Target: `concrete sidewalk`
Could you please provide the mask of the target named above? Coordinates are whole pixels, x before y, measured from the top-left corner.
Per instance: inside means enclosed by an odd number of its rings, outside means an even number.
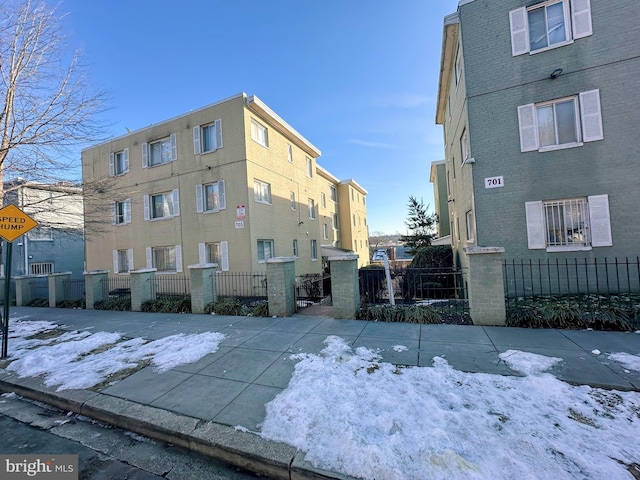
[[[111,385],[97,390],[72,390],[57,392],[33,378],[20,379],[5,373],[0,373],[0,390],[10,391],[140,433],[222,459],[243,468],[274,478],[346,478],[338,474],[316,470],[304,460],[304,453],[290,446],[267,441],[243,429],[258,433],[265,414],[265,405],[287,387],[297,361],[290,356],[297,353],[320,353],[328,335],[341,336],[355,347],[362,346],[379,350],[383,361],[399,365],[430,366],[434,356],[442,356],[457,370],[518,376],[500,360],[499,354],[508,350],[519,350],[564,359],[549,372],[566,382],[622,390],[640,390],[640,374],[608,360],[606,353],[624,352],[640,354],[640,335],[631,333],[443,325],[422,325],[344,320],[303,315],[284,318],[239,317],[184,314],[167,314],[14,307],[10,317],[52,321],[73,330],[118,332],[124,336],[156,339],[180,333],[220,332],[226,335],[218,351],[195,363],[177,367],[163,374],[154,373],[149,366]],[[407,349],[393,349],[400,344]]]

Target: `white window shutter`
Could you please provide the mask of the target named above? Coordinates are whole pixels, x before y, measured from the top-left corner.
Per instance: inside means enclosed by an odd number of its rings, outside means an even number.
[[[152,253],[152,248],[150,247],[146,247],[145,251],[146,261],[146,268],[153,268]]]
[[[114,274],[118,274],[119,272],[118,252],[117,250],[113,250],[112,253],[113,257],[113,270]]]
[[[202,184],[198,184],[197,186],[196,184],[196,209],[197,213],[201,213],[204,211],[203,196],[203,186]]]
[[[131,223],[132,220],[131,215],[131,199],[129,198],[125,200],[124,205],[124,222],[127,223]]]
[[[198,252],[199,264],[203,264],[207,263],[206,254],[206,247],[205,243],[198,243]]]
[[[546,249],[546,240],[543,207],[542,201],[536,201],[534,202],[525,202],[525,208],[528,244],[528,249]]]
[[[109,174],[110,176],[114,176],[115,174],[115,155],[114,153],[110,153],[109,160]]]
[[[215,121],[216,144],[216,146],[217,150],[218,149],[223,147],[222,134],[221,123],[221,119],[219,119]]]
[[[200,132],[200,126],[198,125],[194,127],[193,128],[193,134],[194,150],[194,154],[197,154],[196,155],[201,153]]]
[[[593,34],[591,14],[590,0],[571,0],[572,18],[573,39],[577,39],[589,36]]]
[[[171,160],[174,161],[177,159],[177,151],[176,134],[172,134],[170,135],[171,153]]]
[[[171,193],[172,202],[173,206],[173,215],[175,216],[179,216],[180,214],[179,194],[179,190],[178,189],[174,189]]]
[[[583,142],[589,142],[603,139],[603,132],[600,97],[599,89],[579,93]]]
[[[129,169],[129,152],[128,148],[125,148],[123,151],[123,163],[124,171],[128,171]]]
[[[603,195],[588,196],[589,211],[591,234],[591,246],[596,247],[613,246],[610,222],[610,217],[608,195]]]
[[[129,271],[131,271],[135,270],[134,265],[134,253],[133,249],[128,249],[127,251],[128,265]]]
[[[148,144],[144,142],[141,146],[142,166],[144,168],[148,168],[149,164],[148,163]]]
[[[182,250],[181,245],[176,245],[175,247],[176,267],[176,272],[180,273],[181,272],[183,271],[182,262]]]
[[[111,224],[114,225],[116,224],[116,203],[112,201],[110,206],[111,208]]]
[[[518,117],[520,137],[520,144],[521,152],[536,151],[539,147],[538,133],[536,109],[534,104],[526,104],[518,107]]]
[[[144,201],[144,220],[150,220],[150,200],[149,195],[144,195],[143,199]]]
[[[226,199],[225,188],[225,184],[224,180],[220,180],[218,183],[219,195],[219,210],[227,209],[226,208]]]
[[[512,56],[518,56],[529,52],[530,48],[529,42],[528,21],[528,16],[526,8],[524,7],[509,12],[511,35]]]
[[[221,243],[220,241],[221,251],[221,266],[220,266],[222,271],[229,271],[229,258],[228,245],[228,241],[222,241]]]

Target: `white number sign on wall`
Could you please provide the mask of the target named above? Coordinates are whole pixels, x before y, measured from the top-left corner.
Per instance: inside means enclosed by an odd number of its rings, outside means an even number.
[[[504,187],[504,180],[503,176],[498,176],[496,177],[489,177],[484,179],[486,189],[493,188],[497,188]]]

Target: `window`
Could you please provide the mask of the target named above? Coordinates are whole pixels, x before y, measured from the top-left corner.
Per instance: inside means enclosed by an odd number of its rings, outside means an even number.
[[[462,74],[462,56],[459,50],[458,53],[456,57],[455,69],[456,81],[456,85],[457,87],[460,83]]]
[[[298,257],[298,243],[297,239],[293,239],[293,256]]]
[[[518,116],[520,135],[521,152],[536,151],[543,151],[580,146],[585,142],[590,142],[604,139],[603,132],[599,90],[591,90],[572,97],[568,97],[541,103],[518,106]]]
[[[332,216],[332,226],[334,230],[338,230],[340,229],[339,222],[339,215],[338,213],[334,213]]]
[[[117,201],[112,203],[112,225],[121,225],[131,223],[131,199],[127,199],[123,201]]]
[[[221,270],[222,260],[222,250],[220,242],[216,242],[212,243],[207,243],[205,248],[206,254],[206,263],[213,263],[218,265],[218,270]]]
[[[182,257],[181,248],[180,244],[175,246],[151,247],[147,249],[147,261],[148,265],[150,259],[151,263],[150,268],[156,268],[158,272],[182,272]]]
[[[252,119],[251,122],[251,138],[258,143],[263,146],[268,148],[268,131],[266,127],[256,121]]]
[[[53,262],[39,262],[35,263],[30,263],[29,265],[30,275],[49,275],[54,273],[54,266]]]
[[[608,195],[597,195],[588,197],[532,202],[526,202],[525,208],[527,227],[528,243],[529,249],[544,249],[551,251],[589,250],[593,247],[612,246]]]
[[[316,260],[318,259],[317,250],[317,240],[313,239],[314,240],[310,240],[311,258],[311,260]]]
[[[213,263],[217,264],[217,271],[229,271],[228,241],[220,241],[220,242],[200,243],[198,245],[199,264]]]
[[[466,160],[470,157],[470,146],[468,134],[468,133],[465,127],[460,138],[460,142],[462,157],[462,164],[464,164]]]
[[[295,211],[297,207],[296,204],[295,196],[295,192],[290,192],[290,206],[291,210]]]
[[[166,138],[149,143],[143,143],[141,147],[142,149],[142,158],[143,168],[167,163],[177,160],[176,134],[173,134]]]
[[[323,224],[323,239],[327,240],[328,238],[328,226],[327,224]]]
[[[129,153],[127,148],[122,151],[110,154],[110,160],[109,164],[110,176],[121,175],[129,171]]]
[[[53,241],[53,233],[51,228],[49,227],[38,226],[30,231],[28,235],[29,240],[34,241]]]
[[[213,183],[201,185],[196,185],[196,206],[197,213],[210,212],[217,212],[226,208],[225,186],[224,179]]]
[[[512,55],[516,56],[527,53],[533,54],[572,43],[573,40],[589,36],[593,33],[592,26],[590,0],[549,0],[528,7],[524,7],[511,11],[509,15],[510,19],[512,50]]]
[[[356,226],[356,216],[357,215],[353,214],[352,215],[353,226]]]
[[[315,207],[315,203],[314,199],[309,198],[308,201],[309,215],[309,219],[315,219],[316,217]]]
[[[127,273],[134,269],[133,249],[124,250],[113,250],[113,268],[115,274],[122,273]]]
[[[270,258],[274,257],[274,240],[257,240],[258,258],[258,262],[263,263]]]
[[[330,185],[329,187],[330,191],[330,198],[333,202],[337,203],[337,190],[335,186],[334,185]]]
[[[473,212],[474,211],[470,210],[466,212],[466,231],[467,241],[471,243],[474,239],[474,219]]]
[[[323,192],[321,192],[321,204],[322,208],[326,208],[326,194]]]
[[[254,198],[256,202],[267,204],[271,204],[271,195],[270,184],[268,183],[257,180],[254,180]]]
[[[306,173],[307,177],[312,178],[313,176],[313,163],[311,158],[307,157],[306,158]]]
[[[293,155],[292,146],[291,144],[287,144],[287,149],[288,161],[289,163],[293,163]]]
[[[206,153],[214,151],[222,147],[222,139],[221,120],[219,119],[210,124],[202,126],[197,126],[193,127],[194,154]]]
[[[177,189],[172,191],[153,195],[144,195],[144,216],[145,220],[176,217],[180,215],[179,206],[179,193]]]

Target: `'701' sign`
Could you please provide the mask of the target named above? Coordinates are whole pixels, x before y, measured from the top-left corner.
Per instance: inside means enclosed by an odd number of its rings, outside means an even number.
[[[489,177],[484,179],[485,187],[485,189],[493,188],[497,188],[504,187],[504,180],[503,176],[499,176],[495,177]]]

